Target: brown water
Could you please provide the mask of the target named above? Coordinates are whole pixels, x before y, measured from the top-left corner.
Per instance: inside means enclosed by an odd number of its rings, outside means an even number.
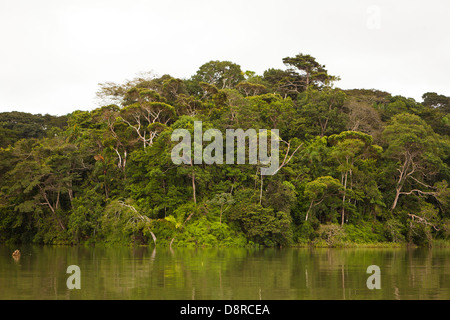
[[[450,296],[450,249],[310,249],[306,248],[262,249],[227,248],[221,249],[177,249],[142,247],[116,247],[16,246],[0,245],[0,299],[106,299],[168,299],[172,300],[215,299],[283,299],[287,300],[318,299],[429,299],[449,300]],[[371,265],[379,265],[381,289],[368,289],[366,282],[369,276],[366,268]],[[69,265],[77,265],[80,269],[80,289],[68,289],[67,280],[71,275],[66,272]],[[20,259],[13,259],[12,252],[16,249],[21,249]]]

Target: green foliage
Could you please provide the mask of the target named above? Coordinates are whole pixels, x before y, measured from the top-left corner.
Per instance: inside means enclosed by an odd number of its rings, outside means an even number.
[[[419,245],[431,245],[433,237],[432,235],[433,229],[438,231],[439,219],[439,210],[431,204],[421,200],[420,203],[420,212],[417,214],[408,214],[409,225],[407,237],[409,241]]]
[[[339,80],[339,77],[329,75],[324,65],[319,64],[313,56],[305,54],[298,54],[294,57],[289,57],[283,58],[283,63],[289,67],[288,71],[291,75],[294,80],[293,82],[298,82],[297,86],[307,89],[311,86],[318,88],[329,85],[332,81]]]
[[[187,247],[198,246],[206,247],[217,246],[244,246],[247,244],[247,240],[243,233],[232,230],[229,225],[215,221],[209,221],[205,215],[200,218],[195,220],[188,224],[181,235],[177,237],[174,243],[177,246],[183,246]]]
[[[348,119],[344,104],[346,96],[342,90],[338,89],[332,89],[327,87],[322,90],[318,90],[311,88],[303,92],[298,96],[296,106],[297,113],[292,122],[291,135],[303,138],[320,135],[321,137],[339,133],[345,130]]]
[[[345,237],[345,232],[344,228],[336,224],[322,224],[317,231],[318,236],[313,242],[318,246],[323,246],[334,247],[338,246],[342,244]]]
[[[350,242],[359,244],[368,243],[374,243],[387,241],[383,235],[383,227],[381,223],[365,222],[363,221],[357,224],[347,224],[344,226],[345,232],[345,240]],[[398,242],[399,238],[396,238],[394,242]]]
[[[386,220],[383,227],[384,231],[384,235],[387,241],[392,242],[403,242],[406,240],[405,236],[406,232],[406,228],[404,224],[400,221],[397,219],[393,218]]]
[[[314,240],[317,236],[317,234],[316,230],[320,225],[319,221],[315,218],[314,217],[306,221],[305,221],[298,227],[294,233],[294,239],[296,243],[300,243],[305,244],[309,243]]]
[[[260,76],[229,61],[210,61],[202,65],[191,78],[182,80],[166,75],[159,77],[146,74],[120,84],[108,82],[100,85],[97,95],[104,105],[91,111],[75,111],[63,117],[43,116],[17,112],[0,113],[0,242],[140,244],[162,246],[281,246],[292,245],[343,246],[348,244],[407,243],[427,245],[448,239],[450,227],[450,162],[449,98],[435,93],[424,93],[424,102],[371,89],[342,90],[331,85],[339,78],[329,75],[327,70],[310,55],[299,54],[282,60],[287,69],[269,68]],[[280,167],[275,176],[260,176],[261,164],[173,164],[171,157],[172,148],[178,143],[170,139],[174,129],[185,129],[193,135],[194,121],[202,121],[203,130],[218,129],[224,134],[226,129],[278,129],[280,134]],[[203,149],[210,143],[203,141]]]
[[[244,80],[244,76],[239,65],[236,64],[229,61],[211,61],[204,64],[199,68],[197,72],[191,79],[197,83],[204,82],[217,87],[218,89],[232,88],[240,82]]]
[[[288,214],[282,211],[277,211],[273,208],[270,207],[266,208],[257,203],[250,203],[242,201],[239,205],[233,208],[228,218],[232,222],[236,223],[251,241],[268,246],[278,246],[291,244],[293,235],[292,231],[291,220]]]
[[[47,136],[52,130],[54,135],[57,132],[51,129],[64,129],[67,124],[67,117],[65,116],[58,117],[49,115],[34,114],[12,111],[14,112],[4,112],[0,113],[0,148],[5,148],[9,146],[13,146],[15,142],[21,139],[28,139],[35,138],[39,139]]]

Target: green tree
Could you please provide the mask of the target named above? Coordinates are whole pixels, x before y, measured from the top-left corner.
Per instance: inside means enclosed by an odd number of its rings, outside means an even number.
[[[338,80],[338,77],[329,75],[327,70],[325,69],[325,65],[322,65],[316,61],[316,59],[310,55],[300,53],[293,57],[287,57],[283,58],[283,63],[289,68],[288,71],[292,75],[295,80],[296,86],[305,90],[312,86],[319,89],[325,86],[329,86],[332,82]]]
[[[291,134],[300,138],[306,137],[307,135],[312,136],[318,135],[321,137],[341,132],[345,130],[347,119],[347,115],[344,110],[345,93],[339,89],[325,89],[321,91],[310,89],[300,95],[296,102],[297,106],[297,116],[293,120],[291,126]]]
[[[219,223],[221,224],[222,222],[222,217],[223,213],[229,209],[234,202],[232,195],[229,193],[219,193],[221,194],[216,194],[212,199],[208,201],[208,203],[214,206],[218,206],[220,211]]]
[[[434,92],[427,92],[422,95],[423,103],[424,106],[427,106],[435,108],[441,109],[445,112],[449,113],[450,111],[450,97],[438,94]]]
[[[279,93],[282,97],[287,98],[288,96],[292,98],[296,98],[298,94],[302,91],[302,82],[298,79],[293,76],[289,71],[278,69],[271,68],[264,71],[263,75],[263,79],[264,83],[269,90],[273,93]]]
[[[220,89],[229,89],[234,88],[237,84],[245,79],[244,74],[241,69],[239,65],[229,61],[220,61],[216,60],[214,61],[210,61],[204,64],[198,69],[196,73],[192,78],[193,81],[197,83],[204,82],[214,86]]]
[[[447,166],[443,160],[447,158],[449,154],[449,146],[448,141],[442,138],[434,132],[430,126],[423,120],[419,116],[406,113],[394,116],[391,122],[384,131],[383,135],[389,145],[385,153],[385,157],[396,162],[395,187],[395,194],[391,208],[392,212],[397,206],[400,195],[420,194],[418,195],[431,195],[435,194],[435,188],[430,184],[432,177],[437,175],[442,170],[448,170]]]
[[[333,159],[337,161],[338,164],[337,171],[341,173],[341,183],[343,186],[343,190],[341,216],[341,225],[344,225],[346,202],[347,197],[352,198],[350,197],[358,198],[358,194],[357,190],[352,190],[357,181],[353,178],[354,174],[353,173],[358,170],[358,163],[366,159],[374,156],[382,151],[381,147],[372,144],[374,139],[369,135],[360,132],[350,131],[344,131],[337,135],[333,135],[329,137],[328,141],[334,147],[330,154]]]
[[[337,205],[338,201],[338,196],[342,194],[343,187],[341,183],[336,179],[330,176],[324,176],[316,179],[306,184],[304,192],[305,198],[309,200],[309,207],[306,213],[305,220],[307,221],[311,213],[313,213],[315,208],[321,205],[325,207],[325,211],[331,211],[337,209],[339,205]]]
[[[256,195],[253,191],[243,189],[236,196],[236,205],[230,211],[228,218],[230,222],[237,224],[250,240],[262,245],[269,246],[289,245],[292,241],[292,228],[290,216],[286,213],[270,207],[265,208],[258,203],[253,202],[252,199],[256,200]]]
[[[176,113],[174,107],[164,102],[160,95],[154,91],[135,87],[129,90],[125,98],[126,106],[119,111],[121,115],[120,119],[127,124],[136,134],[143,143],[144,148],[151,145],[156,136],[162,131],[163,131],[170,121],[174,119]]]

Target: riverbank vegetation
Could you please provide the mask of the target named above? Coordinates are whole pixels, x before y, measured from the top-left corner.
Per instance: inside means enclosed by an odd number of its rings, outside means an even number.
[[[122,83],[102,83],[97,93],[101,106],[90,111],[76,111],[61,117],[13,112],[0,113],[0,242],[59,244],[95,243],[188,246],[243,246],[247,245],[278,246],[300,245],[335,246],[346,243],[375,246],[380,243],[425,245],[448,241],[450,226],[450,159],[450,98],[437,93],[423,93],[423,102],[373,89],[342,90],[334,86],[339,77],[331,75],[313,56],[300,54],[283,59],[286,69],[269,68],[260,76],[230,61],[212,61],[204,63],[190,79],[178,79],[168,75],[158,76],[144,75]],[[173,164],[170,153],[177,143],[170,139],[174,129],[186,129],[192,132],[194,121],[202,121],[204,131],[213,128],[223,132],[227,129],[278,129],[280,134],[280,168],[274,176],[261,176],[261,164]]]

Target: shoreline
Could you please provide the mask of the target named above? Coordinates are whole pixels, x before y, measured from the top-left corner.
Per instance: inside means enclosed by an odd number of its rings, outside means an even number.
[[[400,249],[441,248],[450,248],[450,241],[442,240],[435,240],[432,244],[420,246],[415,244],[409,243],[378,242],[376,243],[363,243],[345,242],[329,245],[323,242],[316,243],[312,242],[304,243],[299,243],[283,246],[264,246],[256,244],[249,244],[242,246],[216,245],[205,245],[201,246],[197,245],[185,245],[179,246],[175,245],[171,246],[165,243],[157,245],[151,244],[138,244],[134,243],[126,244],[118,243],[96,242],[64,243],[49,243],[45,244],[41,243],[14,243],[0,242],[0,245],[11,246],[50,246],[74,247],[78,246],[87,247],[105,247],[109,248],[116,247],[137,247],[160,248],[169,248],[174,249],[178,248],[195,249],[208,249],[215,248],[222,249],[229,248],[270,249],[293,249],[297,248],[344,249],[391,249]]]

